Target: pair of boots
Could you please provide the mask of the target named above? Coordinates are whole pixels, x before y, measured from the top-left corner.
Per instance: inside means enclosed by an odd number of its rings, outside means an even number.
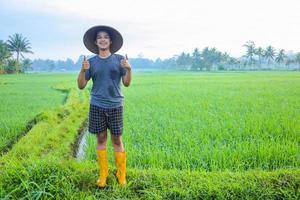
[[[108,174],[108,167],[107,150],[105,149],[101,150],[97,149],[97,155],[99,167],[99,177],[96,183],[97,186],[101,187],[105,187]],[[122,186],[126,184],[126,152],[117,152],[115,151],[114,153],[117,170],[116,175],[118,179],[119,184]]]

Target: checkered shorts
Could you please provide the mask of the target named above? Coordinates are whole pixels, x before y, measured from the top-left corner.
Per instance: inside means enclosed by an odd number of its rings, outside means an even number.
[[[122,106],[115,108],[102,108],[95,105],[90,104],[89,117],[89,125],[88,129],[90,133],[94,134],[98,134],[104,131],[108,128],[113,135],[120,135],[122,134],[123,124],[123,106]]]

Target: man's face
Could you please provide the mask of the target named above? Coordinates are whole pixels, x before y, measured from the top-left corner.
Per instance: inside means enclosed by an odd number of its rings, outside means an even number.
[[[111,41],[110,37],[108,33],[103,31],[101,31],[97,33],[96,39],[95,43],[96,41],[96,44],[100,50],[105,50],[109,49],[111,42]]]

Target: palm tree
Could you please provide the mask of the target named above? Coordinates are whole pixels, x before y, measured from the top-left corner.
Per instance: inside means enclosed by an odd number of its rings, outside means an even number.
[[[4,66],[7,61],[11,56],[11,52],[10,52],[8,47],[6,43],[4,43],[1,39],[0,42],[0,74],[3,73],[4,73],[5,69],[4,71]]]
[[[295,61],[299,66],[299,71],[300,69],[300,52],[299,52],[296,54]]]
[[[9,36],[9,40],[7,40],[8,46],[11,52],[16,52],[17,56],[16,60],[19,64],[19,60],[20,54],[22,58],[24,58],[23,53],[34,53],[29,49],[31,49],[29,40],[25,37],[22,36],[22,34],[19,34],[17,33],[12,36]]]
[[[262,47],[257,47],[259,48],[255,49],[255,53],[258,57],[259,61],[259,65],[261,68],[261,62],[264,55],[264,51]]]
[[[251,66],[254,60],[253,58],[255,53],[255,45],[253,41],[247,41],[243,46],[247,48],[247,52],[246,57],[249,58],[250,64]]]
[[[22,71],[24,72],[32,69],[31,64],[32,66],[32,61],[29,59],[27,58],[23,60],[22,67]]]
[[[190,57],[189,53],[182,52],[178,57],[177,55],[176,62],[178,69],[183,70],[188,70],[188,67],[189,69],[191,63],[190,62]]]
[[[275,52],[275,48],[271,46],[267,46],[265,51],[264,56],[268,61],[268,65],[269,65],[271,60],[274,60]]]
[[[286,57],[285,51],[286,50],[283,49],[279,50],[279,54],[278,52],[276,59],[275,57],[275,61],[279,64],[282,63],[287,56]]]
[[[185,60],[185,53],[183,52],[177,57],[176,62],[176,63],[179,69],[180,69],[184,68],[185,62],[184,58]]]
[[[202,71],[201,59],[200,55],[201,56],[198,48],[195,48],[192,54],[192,59],[193,61],[192,65],[192,69],[197,70],[198,70],[199,67]]]
[[[16,59],[12,58],[13,59],[8,59],[7,64],[5,67],[6,74],[7,73],[13,73],[17,72],[17,73],[21,72],[20,66],[20,62],[19,64]]]

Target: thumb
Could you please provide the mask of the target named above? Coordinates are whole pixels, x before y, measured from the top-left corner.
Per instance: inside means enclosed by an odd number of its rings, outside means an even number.
[[[84,61],[86,61],[87,60],[85,54],[84,57]]]
[[[125,56],[126,60],[128,60],[128,57],[126,53]]]

